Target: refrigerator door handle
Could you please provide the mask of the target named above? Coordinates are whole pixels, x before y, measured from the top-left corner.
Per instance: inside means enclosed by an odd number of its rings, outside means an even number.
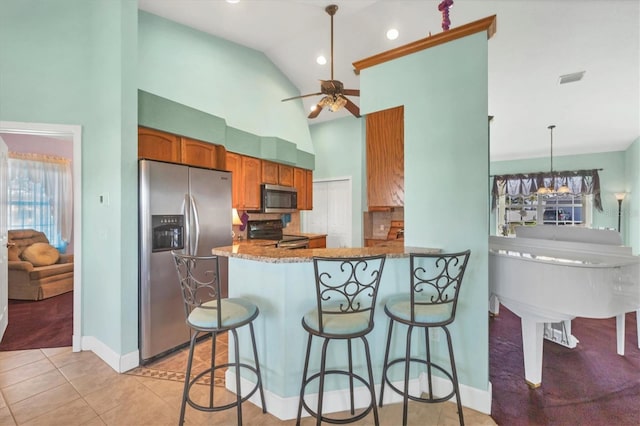
[[[200,227],[198,211],[195,200],[192,195],[190,196],[191,206],[191,210],[193,215],[195,227],[195,243],[192,250],[192,255],[197,255],[197,250],[199,242],[200,231]]]
[[[192,254],[191,247],[191,210],[190,199],[189,194],[185,194],[184,200],[182,206],[182,211],[185,218],[184,222],[185,230],[185,253],[190,255]]]

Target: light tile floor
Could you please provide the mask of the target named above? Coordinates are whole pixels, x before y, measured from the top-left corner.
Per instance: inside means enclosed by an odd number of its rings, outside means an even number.
[[[177,425],[180,403],[183,382],[130,374],[118,374],[92,352],[73,353],[70,347],[60,348],[4,352],[0,352],[0,425],[112,425],[116,426],[137,425]],[[430,404],[411,403],[409,410],[409,425],[452,425],[459,424],[454,403]],[[234,409],[216,413],[200,413],[188,407],[185,423],[191,425],[236,425],[236,413]],[[269,414],[263,414],[261,409],[246,402],[243,406],[244,425],[295,425],[295,420],[282,421]],[[401,423],[401,404],[392,404],[380,409],[380,424],[394,426]],[[469,425],[495,425],[494,421],[488,416],[469,409],[464,409],[465,423]],[[374,416],[370,415],[356,424],[372,425]],[[303,418],[302,425],[315,424],[315,418]]]

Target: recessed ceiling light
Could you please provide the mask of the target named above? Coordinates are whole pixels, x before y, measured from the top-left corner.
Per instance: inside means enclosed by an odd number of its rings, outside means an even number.
[[[226,0],[227,3],[234,4],[239,3],[240,0]]]
[[[316,62],[320,65],[325,65],[327,62],[326,58],[323,56],[321,55],[317,57]]]
[[[586,71],[580,71],[582,72],[578,72],[569,74],[561,75],[559,78],[559,84],[563,84],[580,81],[583,77]]]
[[[392,40],[394,40],[398,38],[399,34],[398,30],[394,28],[390,29],[389,29],[386,34],[387,39]]]

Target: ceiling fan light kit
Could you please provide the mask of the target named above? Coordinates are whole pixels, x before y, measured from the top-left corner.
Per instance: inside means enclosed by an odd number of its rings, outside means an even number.
[[[330,60],[331,70],[331,76],[330,80],[320,80],[321,85],[320,92],[297,96],[281,100],[284,101],[320,95],[325,95],[316,105],[308,116],[309,119],[316,118],[324,107],[333,113],[344,107],[352,114],[356,117],[360,117],[359,107],[344,95],[355,96],[359,96],[360,91],[356,89],[344,89],[342,82],[334,79],[333,56],[333,17],[338,9],[338,5],[329,5],[324,9],[331,16],[331,56]]]

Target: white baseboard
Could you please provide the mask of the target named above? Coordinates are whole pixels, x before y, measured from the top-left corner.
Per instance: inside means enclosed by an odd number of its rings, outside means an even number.
[[[461,400],[463,406],[489,415],[491,411],[491,400],[492,396],[491,382],[486,391],[464,385],[459,385]],[[284,398],[265,390],[265,400],[268,412],[281,420],[288,420],[297,418],[297,409],[299,400],[298,396]],[[323,413],[330,413],[344,411],[349,409],[349,394],[347,389],[325,392],[323,399]],[[363,385],[354,389],[354,398],[356,409],[368,406],[370,400],[369,391]],[[421,392],[425,392],[427,388],[426,373],[416,379],[410,380],[409,387],[410,393],[417,395]],[[386,385],[383,403],[388,404],[402,402],[402,397]],[[235,393],[235,376],[232,371],[227,370],[225,377],[227,389]],[[446,389],[447,384],[451,386],[448,380],[434,376],[434,390],[437,394],[438,389]],[[305,399],[312,408],[317,402],[317,394],[306,394]],[[244,389],[250,389],[256,384],[242,377],[240,386]],[[261,407],[260,395],[258,391],[248,400],[255,405]],[[376,399],[380,394],[380,385],[375,385]],[[402,388],[402,382],[394,382],[395,387]],[[306,417],[310,415],[303,409],[302,417]],[[455,397],[447,402],[455,403]]]
[[[81,340],[81,350],[89,350],[93,352],[118,373],[122,373],[138,366],[139,364],[139,354],[138,350],[129,353],[124,355],[119,355],[106,345],[99,340],[92,336],[83,336]]]

